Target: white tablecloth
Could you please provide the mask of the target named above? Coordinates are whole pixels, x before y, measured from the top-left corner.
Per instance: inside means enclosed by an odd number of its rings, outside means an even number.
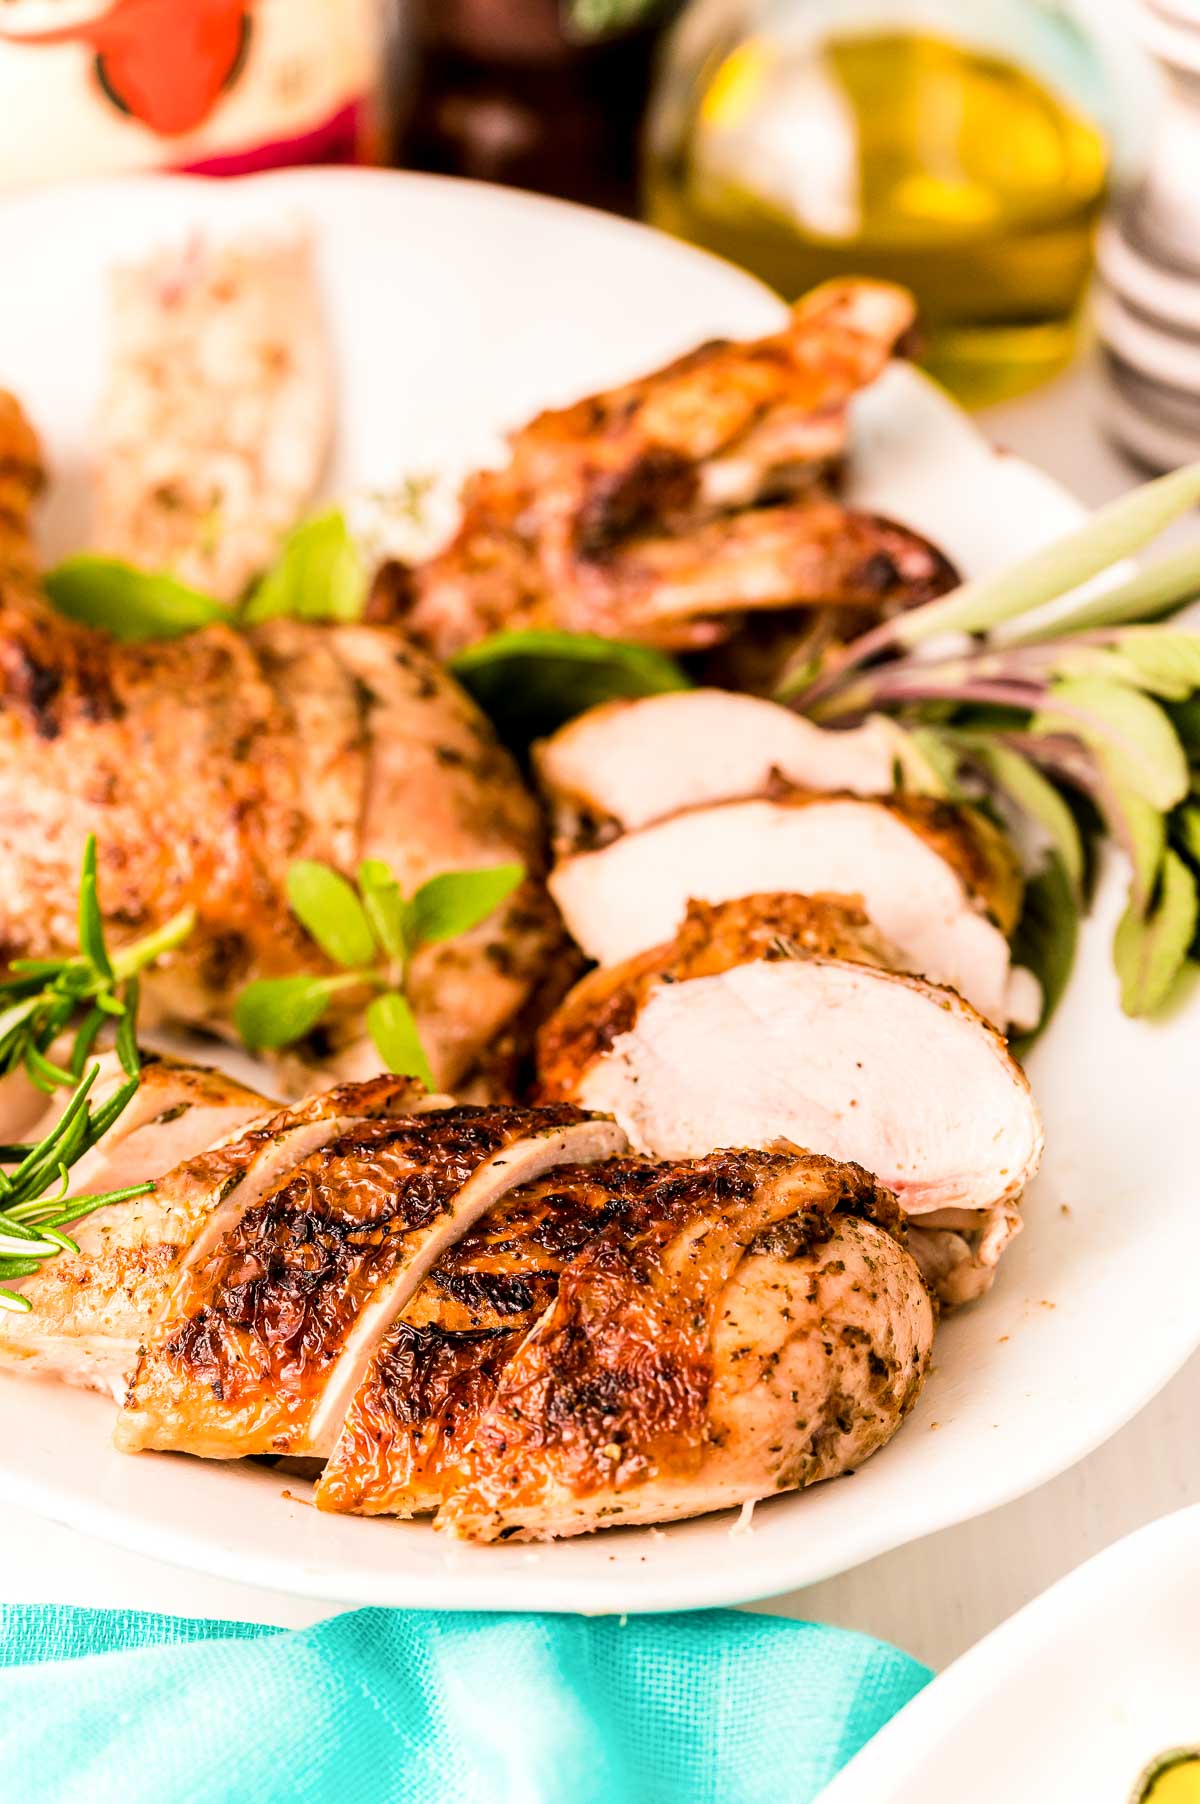
[[[1045,1488],[990,1515],[882,1557],[851,1573],[763,1605],[763,1609],[850,1626],[891,1640],[940,1668],[1075,1565],[1136,1527],[1200,1497],[1200,1360],[1199,1355],[1154,1402],[1104,1448]],[[21,1555],[5,1561],[5,1600],[132,1607],[297,1626],[332,1613],[330,1607],[208,1579],[112,1549],[69,1530],[0,1506],[0,1538]],[[990,411],[981,423],[994,440],[1054,473],[1090,505],[1108,499],[1136,480],[1136,474],[1106,445],[1097,423],[1099,389],[1095,369],[1087,360],[1035,397]]]

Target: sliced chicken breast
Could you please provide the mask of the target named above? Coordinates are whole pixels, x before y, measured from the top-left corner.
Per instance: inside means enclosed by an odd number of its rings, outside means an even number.
[[[0,1315],[0,1362],[20,1365],[28,1372],[123,1395],[125,1380],[190,1261],[205,1256],[213,1238],[266,1191],[284,1170],[363,1119],[402,1112],[425,1093],[410,1080],[386,1077],[347,1087],[255,1120],[244,1132],[174,1166],[150,1194],[106,1207],[81,1220],[72,1234],[81,1252],[57,1256],[19,1286],[33,1305],[30,1313]],[[142,1166],[140,1179],[155,1174]]]
[[[466,1478],[441,1507],[434,1526],[476,1540],[551,1538],[611,1525],[675,1519],[788,1490],[854,1466],[889,1439],[920,1392],[932,1344],[933,1310],[927,1291],[902,1241],[894,1204],[862,1170],[796,1151],[731,1152],[661,1169],[653,1183],[570,1262],[559,1279],[556,1298],[507,1366],[472,1438]]]
[[[638,1151],[657,1158],[691,1158],[712,1146],[804,1145],[866,1166],[897,1195],[910,1220],[939,1236],[913,1245],[944,1301],[960,1303],[987,1286],[1002,1249],[1021,1224],[1014,1204],[1039,1164],[1044,1136],[1027,1080],[997,1032],[954,992],[887,969],[861,913],[833,899],[764,895],[712,908],[694,904],[676,942],[583,980],[543,1031],[540,1049],[541,1094],[613,1113]]]
[[[534,749],[535,769],[555,819],[557,850],[585,849],[689,809],[723,801],[768,795],[778,778],[800,789],[870,796],[892,793],[906,736],[881,715],[845,732],[824,729],[779,704],[726,690],[702,688],[604,704],[576,718]]]
[[[355,1388],[386,1329],[443,1251],[507,1190],[558,1163],[602,1158],[624,1149],[624,1134],[610,1121],[591,1121],[573,1107],[542,1109],[451,1107],[404,1118],[358,1123],[289,1165],[188,1265],[155,1332],[145,1337],[113,1439],[122,1451],[169,1447],[216,1459],[259,1453],[321,1454],[330,1451]]]
[[[753,800],[695,809],[626,835],[601,849],[567,858],[554,869],[549,885],[570,932],[588,956],[607,966],[669,939],[683,919],[690,898],[718,902],[761,892],[860,896],[872,922],[897,949],[907,969],[955,989],[998,1026],[1035,1024],[1028,974],[1013,975],[1007,937],[1019,910],[1021,880],[1014,856],[998,831],[973,810],[913,797],[855,799],[794,793],[777,800]]]

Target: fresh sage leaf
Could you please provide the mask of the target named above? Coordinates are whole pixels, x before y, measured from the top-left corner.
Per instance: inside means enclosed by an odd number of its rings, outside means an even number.
[[[576,715],[609,700],[641,697],[690,687],[688,680],[674,658],[654,649],[589,635],[537,629],[499,634],[465,650],[450,662],[452,671],[494,725],[501,739],[515,751],[524,752],[534,740],[548,735]]]
[[[1120,979],[1122,1009],[1131,1016],[1150,1014],[1166,1002],[1185,961],[1197,929],[1198,903],[1196,880],[1184,860],[1172,849],[1163,858],[1159,885],[1150,907],[1146,912],[1133,900],[1118,925],[1114,940],[1114,958]]]
[[[421,1042],[411,1007],[406,997],[398,992],[388,992],[373,999],[366,1012],[366,1025],[375,1046],[387,1069],[398,1075],[418,1078],[431,1092],[435,1087],[432,1071]]]
[[[348,969],[368,965],[375,956],[376,942],[359,896],[345,877],[328,865],[312,860],[300,860],[292,863],[287,873],[287,894],[292,911],[313,939],[334,962]]]
[[[908,649],[949,633],[982,633],[1063,595],[1141,548],[1173,521],[1200,502],[1200,464],[1192,464],[1143,485],[1092,515],[1084,524],[1050,544],[998,572],[964,584],[947,595],[901,615],[889,624],[888,642]]]
[[[517,862],[488,868],[445,873],[431,879],[417,890],[411,901],[409,939],[412,946],[459,937],[486,919],[524,881],[524,867]]]
[[[254,981],[243,990],[235,1006],[234,1021],[241,1038],[251,1050],[283,1048],[305,1037],[322,1019],[340,980],[304,975]]]
[[[274,565],[262,578],[242,609],[241,618],[244,624],[254,624],[279,616],[311,620],[357,621],[362,617],[370,581],[362,556],[340,509],[331,509],[302,523],[289,534]]]
[[[1075,818],[1060,792],[1027,757],[1011,748],[980,735],[972,744],[973,753],[991,778],[1020,811],[1030,816],[1042,830],[1059,860],[1077,898],[1081,895],[1085,876],[1085,854],[1082,838]]]
[[[167,574],[144,571],[116,559],[87,554],[71,557],[46,574],[44,587],[57,611],[84,625],[103,630],[122,641],[174,638],[230,617],[227,607]]]
[[[1035,733],[1062,733],[1073,735],[1101,755],[1121,781],[1162,812],[1173,807],[1186,795],[1189,782],[1186,756],[1169,717],[1157,703],[1135,690],[1102,677],[1078,677],[1053,684],[1030,726]]]
[[[1013,1051],[1021,1058],[1048,1025],[1067,986],[1076,957],[1080,908],[1077,890],[1058,855],[1052,854],[1045,868],[1027,884],[1021,917],[1011,943],[1014,962],[1031,970],[1040,982],[1043,998],[1042,1015],[1036,1031],[1013,1041]]]
[[[998,635],[1004,645],[1032,645],[1085,631],[1166,617],[1200,595],[1200,548],[1190,545],[1144,566],[1120,584],[1112,584],[1068,607],[1056,609],[1052,618],[1014,626]]]
[[[405,924],[406,907],[398,885],[389,867],[380,859],[363,860],[359,868],[358,880],[363,906],[380,947],[392,960],[403,961],[407,955]]]
[[[1166,842],[1166,818],[1141,796],[1113,776],[1109,770],[1099,797],[1102,813],[1115,840],[1125,850],[1132,867],[1132,889],[1138,906],[1145,907],[1156,883]]]

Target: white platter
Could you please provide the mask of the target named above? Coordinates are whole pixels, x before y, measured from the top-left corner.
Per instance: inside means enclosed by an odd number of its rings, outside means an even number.
[[[1200,1691],[1197,1684],[1197,1623],[1200,1618],[1200,1505],[1168,1516],[1109,1548],[1059,1582],[961,1657],[882,1730],[820,1796],[823,1804],[957,1804],[968,1794],[973,1804],[1012,1804],[1013,1800],[1053,1800],[1055,1804],[1132,1804],[1145,1771],[1165,1753],[1200,1748]]]
[[[998,1505],[1046,1481],[1113,1433],[1169,1379],[1200,1340],[1194,1281],[1200,1237],[1188,1140],[1200,1012],[1148,1027],[1122,1018],[1107,953],[1122,883],[1108,871],[1068,1000],[1032,1064],[1050,1147],[1044,1173],[1027,1202],[1027,1225],[988,1300],[945,1325],[922,1404],[891,1447],[851,1478],[759,1507],[751,1532],[731,1537],[728,1516],[656,1531],[616,1531],[543,1549],[452,1547],[425,1526],[321,1517],[270,1471],[159,1456],[121,1457],[108,1448],[111,1408],[96,1398],[0,1378],[0,1497],[153,1556],[258,1586],[342,1601],[503,1609],[662,1610],[747,1600],[798,1587]],[[111,260],[202,228],[227,233],[251,223],[306,221],[315,234],[340,363],[342,410],[333,492],[468,458],[534,409],[633,373],[716,332],[759,332],[779,319],[778,301],[734,269],[633,225],[520,195],[419,177],[307,171],[227,186],[164,180],[69,190],[0,206],[11,274],[0,289],[0,379],[26,399],[49,446],[57,480],[45,514],[46,549],[54,556],[84,541],[88,430],[103,362],[103,275]],[[1063,529],[1080,511],[1061,489],[1017,459],[994,456],[960,413],[913,372],[897,367],[858,409],[855,493],[931,534],[970,572],[993,566]]]

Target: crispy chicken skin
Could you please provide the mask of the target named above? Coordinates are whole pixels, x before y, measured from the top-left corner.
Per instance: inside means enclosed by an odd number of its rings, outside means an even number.
[[[953,570],[931,546],[901,526],[844,508],[817,493],[816,480],[845,447],[847,402],[878,375],[913,316],[910,296],[883,283],[831,283],[800,301],[784,331],[753,343],[712,343],[639,380],[538,417],[511,437],[508,465],[476,474],[465,487],[460,530],[446,550],[402,576],[393,568],[378,589],[379,607],[398,609],[414,635],[444,657],[501,628],[552,626],[688,649],[727,637],[744,610],[839,602],[880,611],[925,599],[952,585]]]
[[[446,1107],[407,1117],[359,1122],[286,1167],[188,1261],[131,1375],[115,1438],[121,1449],[176,1448],[215,1458],[271,1452],[305,1455],[326,1453],[375,1343],[441,1252],[509,1188],[555,1163],[620,1151],[625,1137],[610,1123],[590,1120],[572,1106],[544,1109]]]
[[[227,1226],[271,1188],[281,1172],[358,1123],[418,1106],[424,1091],[410,1080],[386,1077],[361,1085],[343,1086],[282,1110],[251,1094],[245,1099],[251,1117],[232,1138],[214,1121],[209,1135],[196,1120],[204,1148],[172,1166],[151,1194],[98,1210],[75,1229],[79,1255],[63,1254],[19,1285],[32,1304],[31,1313],[0,1316],[0,1359],[29,1371],[121,1395],[141,1343],[149,1336],[191,1260],[202,1259]],[[165,1141],[140,1129],[142,1163],[125,1167],[129,1182],[161,1177],[157,1145],[168,1160],[178,1144],[178,1122],[159,1123],[171,1131]],[[203,1081],[211,1106],[245,1093],[215,1073]],[[121,1120],[96,1150],[106,1157],[132,1151]],[[195,1095],[198,1081],[185,1070],[177,1103]]]
[[[155,966],[144,983],[147,1014],[226,1032],[235,998],[250,978],[323,968],[322,956],[291,915],[286,894],[287,867],[296,857],[320,858],[351,874],[365,856],[393,866],[406,892],[440,871],[520,861],[530,878],[489,920],[463,938],[418,952],[410,977],[421,1031],[439,1083],[456,1085],[523,1010],[561,936],[542,884],[543,832],[539,811],[482,715],[441,668],[394,630],[273,620],[248,633],[219,625],[177,640],[122,644],[64,619],[0,565],[0,847],[7,876],[0,902],[0,961],[74,950],[79,861],[88,831],[99,838],[101,903],[115,944],[150,929],[190,905],[198,924],[182,950]],[[347,993],[329,1031],[333,1052],[357,1030],[362,998]],[[33,455],[16,427],[14,459]]]
[[[793,1150],[721,1153],[661,1168],[561,1272],[554,1302],[509,1362],[473,1435],[464,1481],[443,1503],[434,1526],[471,1539],[546,1539],[619,1523],[671,1520],[797,1487],[854,1466],[889,1439],[920,1392],[932,1341],[933,1309],[915,1265],[903,1249],[896,1205],[864,1171]]]
[[[153,1193],[97,1212],[79,1258],[60,1257],[38,1277],[35,1313],[2,1324],[0,1363],[111,1388],[123,1402],[113,1440],[124,1452],[163,1447],[217,1459],[271,1451],[328,1461],[315,1498],[324,1510],[437,1515],[437,1526],[474,1539],[571,1535],[616,1521],[672,1520],[806,1484],[856,1465],[888,1440],[916,1398],[928,1365],[934,1314],[893,1198],[861,1169],[786,1147],[661,1163],[633,1157],[613,1120],[563,1104],[532,1108],[466,1107],[423,1095],[406,1079],[379,1078],[263,1114],[161,1178]],[[145,1172],[189,1110],[223,1111],[263,1101],[209,1074],[179,1070],[184,1113],[139,1123]]]
[[[38,439],[15,397],[0,389],[0,582],[17,580],[30,584],[36,576],[37,565],[32,536],[31,518],[33,503],[46,482]]]
[[[898,1195],[910,1221],[912,1246],[945,1303],[965,1302],[988,1286],[1000,1254],[1021,1225],[1016,1203],[1041,1159],[1042,1131],[1027,1081],[996,1031],[954,992],[889,969],[894,957],[853,898],[758,895],[714,906],[692,902],[676,939],[615,967],[592,972],[570,995],[540,1035],[540,1095],[612,1112],[638,1151],[661,1159],[693,1156],[714,1143],[769,1147],[783,1140],[814,1147],[867,1166]]]

